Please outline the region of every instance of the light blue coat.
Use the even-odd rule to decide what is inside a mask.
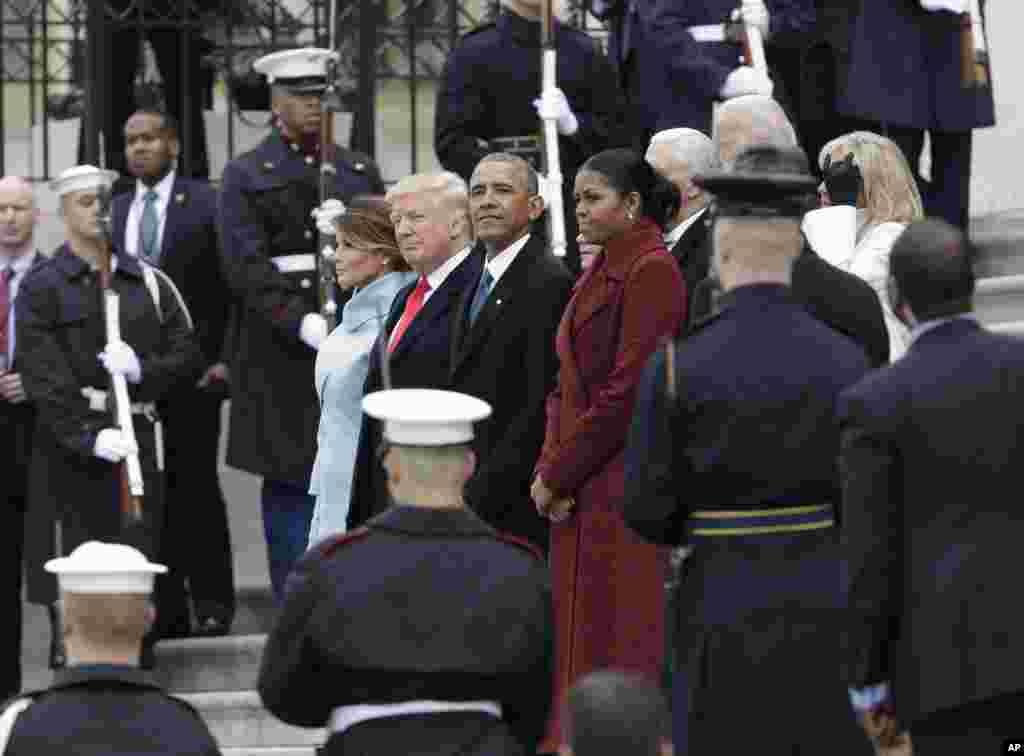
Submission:
[[[309,491],[316,499],[309,535],[309,546],[327,536],[345,531],[361,420],[361,401],[369,364],[369,355],[397,292],[416,278],[414,273],[387,273],[358,291],[344,306],[340,323],[321,345],[315,364],[315,382],[321,407],[318,435],[318,448],[312,473]]]

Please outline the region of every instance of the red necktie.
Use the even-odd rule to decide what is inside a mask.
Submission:
[[[403,313],[391,335],[388,352],[392,352],[401,340],[406,330],[423,306],[426,294],[431,288],[425,276],[421,276],[416,287],[407,299]]]
[[[14,273],[13,268],[9,267],[0,274],[0,355],[6,363],[9,341],[8,330],[10,306],[11,302],[10,297],[10,282]]]

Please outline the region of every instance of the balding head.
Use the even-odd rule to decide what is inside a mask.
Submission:
[[[759,95],[747,95],[727,100],[717,111],[714,141],[716,152],[724,170],[731,170],[737,155],[749,147],[765,146],[785,149],[798,146],[795,130],[779,103],[770,97]]]
[[[646,161],[659,173],[663,175],[677,187],[681,196],[681,206],[670,226],[676,226],[706,206],[707,198],[702,188],[692,183],[692,177],[718,170],[718,160],[714,142],[700,131],[687,128],[675,128],[655,133],[645,155]]]
[[[38,211],[35,204],[33,188],[25,179],[15,176],[6,176],[0,179],[0,256],[17,257],[30,251],[32,247],[32,239],[35,226],[38,221]]]

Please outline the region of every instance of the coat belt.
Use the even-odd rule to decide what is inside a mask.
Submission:
[[[721,511],[711,510],[697,511],[690,514],[688,521],[690,535],[712,537],[795,533],[834,527],[834,512],[830,504],[738,511]]]
[[[416,700],[390,704],[362,704],[337,707],[332,714],[330,722],[330,732],[337,734],[365,721],[384,718],[413,715],[425,715],[452,712],[475,712],[487,714],[499,719],[502,717],[502,708],[499,702],[486,700],[457,702],[426,700]]]

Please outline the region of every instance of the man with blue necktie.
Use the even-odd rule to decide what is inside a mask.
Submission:
[[[192,633],[185,583],[187,579],[199,635],[223,635],[229,630],[235,605],[230,538],[225,503],[219,483],[217,468],[222,402],[228,395],[228,370],[222,353],[232,298],[220,267],[216,194],[207,182],[178,176],[175,167],[179,150],[178,128],[173,116],[157,111],[141,110],[131,115],[124,128],[127,167],[136,180],[135,191],[119,194],[111,204],[115,244],[128,253],[160,267],[178,287],[193,317],[205,364],[202,377],[180,382],[161,403],[161,415],[166,427],[166,466],[168,503],[160,560],[169,566],[168,573],[157,578],[155,593],[161,609],[155,630],[165,637],[186,636]]]

